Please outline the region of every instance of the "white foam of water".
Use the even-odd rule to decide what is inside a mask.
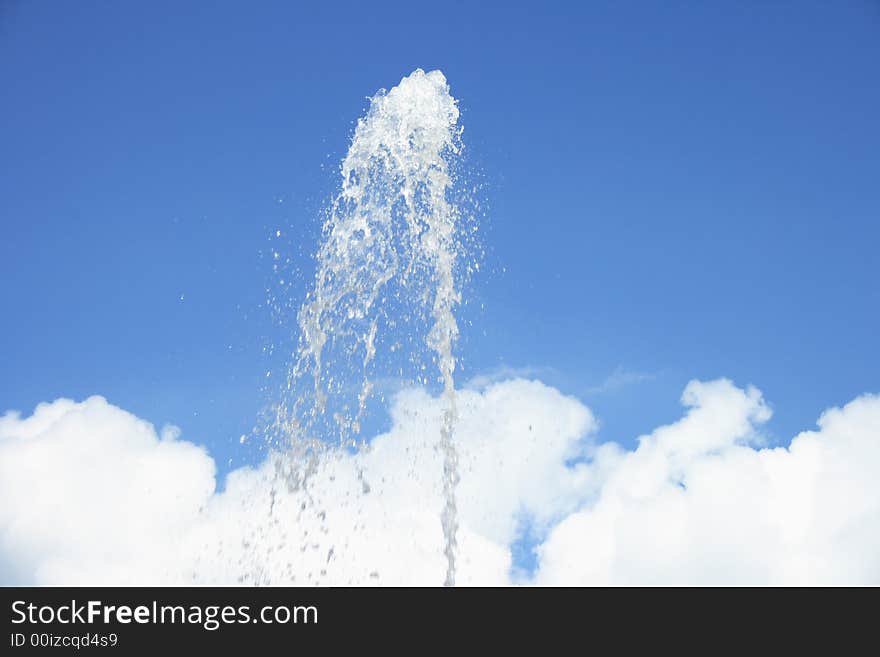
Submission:
[[[445,502],[441,517],[447,564],[446,585],[454,585],[457,520],[455,497],[458,472],[454,435],[456,417],[454,374],[456,363],[453,348],[459,333],[454,311],[462,299],[456,284],[457,235],[460,213],[451,196],[453,181],[450,164],[460,151],[459,109],[442,72],[417,69],[388,92],[381,91],[371,99],[369,110],[358,122],[347,154],[341,166],[342,185],[324,223],[314,284],[298,314],[299,340],[287,382],[288,393],[277,409],[275,428],[287,441],[286,449],[292,456],[282,474],[291,488],[303,487],[316,457],[331,444],[360,447],[361,421],[376,390],[377,362],[384,375],[396,375],[402,383],[441,383],[446,403],[439,447],[443,455],[442,483]]]

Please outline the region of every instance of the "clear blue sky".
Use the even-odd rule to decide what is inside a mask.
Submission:
[[[283,363],[262,350],[288,336],[262,305],[273,279],[266,253],[278,228],[303,266],[317,236],[318,211],[336,185],[335,170],[367,97],[418,67],[443,69],[461,106],[470,156],[487,180],[489,274],[477,281],[472,298],[485,306],[460,345],[468,376],[506,366],[531,369],[542,379],[586,401],[602,419],[604,438],[624,442],[679,414],[677,399],[687,379],[724,376],[760,386],[777,411],[770,428],[780,440],[812,425],[821,409],[880,388],[878,241],[880,237],[880,2],[695,2],[533,3],[532,7],[485,3],[326,3],[310,10],[301,3],[9,2],[0,3],[0,294],[0,407],[30,411],[39,401],[97,394],[157,424],[173,421],[193,441],[206,443],[223,467],[266,400],[265,373]],[[597,391],[616,369],[648,376],[641,381]]]

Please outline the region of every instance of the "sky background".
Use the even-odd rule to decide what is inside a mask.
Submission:
[[[221,467],[248,459],[237,438],[252,427],[284,359],[263,350],[293,339],[266,306],[267,290],[278,288],[268,255],[278,245],[310,274],[322,209],[337,184],[336,169],[369,96],[418,68],[443,70],[460,105],[470,162],[485,183],[487,268],[469,291],[473,320],[462,339],[463,379],[505,370],[528,373],[588,403],[602,423],[601,438],[631,445],[637,435],[680,416],[679,397],[687,380],[724,376],[760,387],[775,411],[769,439],[782,441],[813,425],[821,410],[880,387],[880,302],[877,251],[880,209],[880,2],[670,3],[497,4],[336,3],[308,8],[299,3],[29,2],[0,2],[0,295],[0,408],[30,412],[40,401],[97,394],[155,424],[176,423],[186,439],[208,445]],[[301,300],[302,284],[289,291],[294,306]]]

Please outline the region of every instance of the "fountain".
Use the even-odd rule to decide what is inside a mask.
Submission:
[[[372,400],[384,401],[384,389],[412,385],[438,388],[445,402],[439,445],[443,458],[442,486],[444,502],[441,518],[447,567],[445,585],[455,585],[457,515],[454,491],[459,478],[454,436],[456,417],[453,348],[459,332],[454,312],[462,297],[456,285],[462,247],[462,214],[453,194],[455,160],[462,150],[458,108],[442,72],[417,69],[389,91],[380,91],[371,100],[367,114],[359,120],[341,168],[341,189],[328,208],[317,253],[316,278],[297,315],[299,334],[283,396],[276,409],[272,433],[277,447],[292,455],[284,477],[293,488],[305,487],[318,457],[330,448],[356,450],[368,446],[362,437],[362,422]]]

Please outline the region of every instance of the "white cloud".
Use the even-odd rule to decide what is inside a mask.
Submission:
[[[540,544],[536,583],[879,582],[880,570],[880,397],[865,396],[821,416],[818,431],[799,435],[788,449],[759,449],[759,430],[770,414],[757,389],[742,390],[725,381],[689,384],[682,399],[690,409],[681,420],[642,438],[635,452],[593,442],[596,422],[585,405],[542,384],[517,379],[459,392],[458,443],[461,463],[459,583],[501,584],[511,582],[511,549],[525,516]],[[214,463],[203,449],[179,439],[174,428],[157,432],[151,425],[95,396],[79,404],[65,399],[41,405],[25,420],[12,413],[0,418],[0,580],[9,583],[299,583],[432,584],[442,582],[445,567],[439,518],[441,457],[436,450],[441,403],[418,389],[402,392],[391,405],[392,427],[361,454],[334,453],[315,460],[302,486],[303,462],[275,454],[257,467],[231,472],[222,493],[215,492]]]
[[[621,366],[617,366],[606,378],[601,384],[591,387],[586,392],[590,394],[601,394],[618,391],[622,388],[654,380],[657,375],[645,372],[631,371]]]
[[[173,428],[158,435],[151,425],[95,396],[79,404],[65,399],[38,406],[31,417],[22,420],[12,413],[0,418],[0,552],[9,581],[53,583],[71,580],[111,582],[140,577],[161,579],[165,570],[174,567],[174,555],[163,551],[170,536],[186,533],[199,509],[214,491],[214,462],[203,449],[177,439]]]
[[[757,390],[742,391],[726,381],[688,384],[682,401],[691,408],[683,419],[641,438],[638,449],[626,453],[611,444],[601,449],[591,467],[599,483],[597,498],[559,524],[540,548],[537,582],[548,584],[657,584],[739,583],[743,584],[872,583],[880,581],[880,404],[877,396],[862,396],[841,409],[828,410],[819,420],[819,431],[800,433],[787,448],[756,449],[748,444],[755,441],[757,426],[769,418],[769,411]]]

